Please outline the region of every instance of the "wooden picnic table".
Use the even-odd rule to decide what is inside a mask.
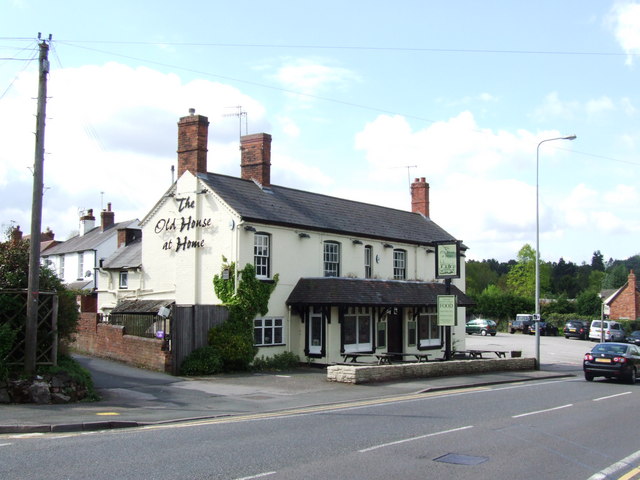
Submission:
[[[375,353],[353,352],[343,352],[342,355],[344,363],[358,363],[358,357],[371,356],[376,357],[378,365],[388,364],[388,365],[392,364],[393,357],[415,357],[418,363],[423,362],[428,362],[429,357],[431,354],[419,352],[413,353],[401,353],[387,352]]]
[[[399,356],[404,358],[405,357],[415,357],[418,363],[423,362],[427,362],[429,361],[429,357],[432,354],[420,352],[406,353],[399,353],[389,352],[384,355],[387,355],[391,357],[395,357]]]
[[[346,364],[348,359],[350,359],[350,363],[357,363],[357,359],[360,357],[365,356],[373,356],[373,354],[371,353],[355,352],[343,352],[341,355],[343,356],[343,360]]]
[[[493,353],[499,358],[506,358],[507,351],[495,350],[481,350],[474,349],[470,350],[465,350],[458,353],[463,353],[467,354],[471,358],[483,358],[483,354],[488,354]]]

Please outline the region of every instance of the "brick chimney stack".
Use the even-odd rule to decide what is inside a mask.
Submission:
[[[207,172],[207,152],[208,130],[209,122],[207,117],[195,114],[195,109],[191,108],[189,111],[189,115],[181,118],[178,123],[178,179],[185,171],[189,171],[194,175]]]
[[[80,217],[80,221],[79,236],[83,236],[95,227],[95,218],[93,215],[93,209],[88,209],[86,213]]]
[[[429,212],[429,184],[426,182],[424,177],[420,178],[416,178],[411,186],[412,210],[413,213],[419,213],[428,218],[430,217]]]
[[[19,225],[17,226],[11,230],[11,242],[15,244],[19,243],[23,238],[23,233],[20,229]]]
[[[114,225],[114,213],[111,209],[111,203],[107,203],[107,209],[101,212],[101,228],[103,232]]]
[[[256,134],[246,135],[241,137],[241,178],[258,182],[261,186],[270,186],[271,146],[272,136],[265,133]]]
[[[54,232],[48,227],[47,227],[46,231],[41,233],[41,241],[44,242],[49,241],[53,241],[55,236]]]

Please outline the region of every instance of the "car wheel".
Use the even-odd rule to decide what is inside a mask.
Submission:
[[[565,338],[568,339],[570,338],[569,335],[565,335]]]
[[[593,381],[594,377],[594,375],[590,373],[586,372],[585,371],[584,376],[586,381]]]
[[[636,367],[633,367],[627,380],[628,380],[628,383],[633,384],[637,383],[636,382],[637,371]]]
[[[485,330],[481,330],[481,332],[480,332],[482,336],[486,336],[487,335],[487,331]]]
[[[491,333],[491,336],[496,336],[496,333]]]
[[[515,332],[515,329],[511,329],[510,332],[512,334],[516,333]]]

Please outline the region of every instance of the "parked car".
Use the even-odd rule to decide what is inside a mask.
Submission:
[[[540,335],[558,336],[559,331],[557,327],[551,323],[546,322],[541,320],[539,324]],[[534,336],[535,332],[535,324],[532,324],[529,329],[529,334]]]
[[[589,328],[588,322],[580,321],[576,320],[572,320],[565,323],[563,330],[564,338],[578,338],[582,340],[586,340],[588,338]]]
[[[533,320],[518,319],[517,316],[515,320],[509,322],[509,332],[513,335],[517,330],[525,334],[529,333],[529,330],[533,324]]]
[[[485,336],[488,334],[495,336],[497,332],[497,326],[496,322],[492,320],[482,319],[473,319],[466,323],[466,327],[465,330],[467,334],[479,334]]]
[[[627,343],[631,343],[636,345],[640,345],[640,331],[634,331],[625,338]]]
[[[623,343],[612,343],[600,343],[594,346],[592,350],[584,356],[583,365],[584,376],[587,381],[591,381],[598,376],[603,376],[607,378],[614,378],[623,379],[631,383],[635,383],[638,373],[638,367],[640,364],[640,349],[635,345]]]
[[[620,342],[625,340],[625,334],[622,325],[614,321],[604,321],[604,341]],[[589,339],[593,341],[601,341],[601,328],[602,320],[595,320],[591,322],[589,333]]]

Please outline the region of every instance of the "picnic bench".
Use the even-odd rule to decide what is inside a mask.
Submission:
[[[359,357],[368,356],[372,356],[376,357],[378,365],[386,364],[391,365],[394,358],[401,357],[415,357],[418,362],[427,362],[431,354],[419,352],[415,353],[396,353],[392,352],[376,353],[350,352],[343,352],[342,355],[344,363],[357,363]]]
[[[389,352],[384,355],[387,355],[391,357],[403,357],[401,358],[409,357],[409,358],[414,356],[418,363],[423,362],[428,362],[431,355],[432,354],[419,352],[409,353],[399,353]]]
[[[499,358],[506,358],[508,351],[496,350],[481,350],[474,349],[470,350],[466,350],[457,352],[455,353],[461,353],[467,355],[472,359],[483,358],[483,354],[489,354],[493,353]]]

